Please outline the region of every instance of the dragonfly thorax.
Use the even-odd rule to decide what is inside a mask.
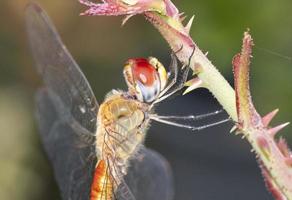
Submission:
[[[98,121],[97,140],[96,147],[98,152],[102,152],[102,157],[115,156],[115,164],[119,165],[125,169],[127,168],[127,162],[130,157],[137,151],[139,147],[143,142],[145,137],[145,133],[147,128],[149,124],[149,119],[147,119],[146,114],[149,108],[149,105],[134,99],[131,99],[124,95],[124,92],[115,91],[115,92],[108,95],[104,102],[100,106],[98,114]]]
[[[141,58],[129,59],[126,64],[124,68],[124,74],[127,84],[129,88],[129,94],[136,96],[138,100],[142,102],[149,103],[155,100],[159,96],[160,92],[164,89],[167,82],[167,75],[166,71],[164,67],[157,59],[153,57],[149,57],[148,59]]]

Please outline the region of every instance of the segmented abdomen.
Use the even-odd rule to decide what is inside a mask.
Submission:
[[[112,200],[113,194],[113,186],[111,177],[108,175],[110,174],[107,166],[104,160],[100,160],[95,170],[93,180],[91,187],[90,198],[90,200]]]

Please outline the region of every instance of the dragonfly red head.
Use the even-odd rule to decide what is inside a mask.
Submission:
[[[157,98],[159,94],[164,88],[167,82],[167,75],[166,71],[164,67],[157,59],[153,57],[149,57],[148,59],[143,58],[139,58],[129,59],[126,64],[124,68],[124,75],[129,88],[129,92],[137,97],[140,101],[149,103],[153,101]]]

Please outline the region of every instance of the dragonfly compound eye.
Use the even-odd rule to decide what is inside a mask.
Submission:
[[[130,92],[137,96],[138,100],[149,103],[155,100],[158,96],[160,92],[164,87],[166,83],[167,76],[164,67],[160,64],[156,58],[149,57],[149,59],[139,58],[129,59],[125,66],[124,71],[125,78],[127,82]]]

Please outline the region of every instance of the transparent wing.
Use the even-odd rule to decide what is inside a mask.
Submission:
[[[31,47],[38,71],[43,77],[45,84],[45,89],[40,90],[37,95],[37,113],[42,140],[51,161],[52,161],[55,174],[63,199],[81,200],[85,200],[89,199],[90,187],[96,160],[89,156],[94,152],[94,147],[90,144],[94,139],[92,136],[96,129],[96,117],[98,105],[91,89],[86,79],[73,59],[63,44],[55,29],[45,13],[40,7],[31,3],[26,12],[27,29]],[[172,183],[172,177],[166,161],[155,152],[142,148],[140,152],[135,158],[131,160],[129,170],[122,185],[118,190],[117,194],[122,196],[117,196],[117,200],[124,200],[125,188],[129,188],[137,200],[172,199],[173,190]],[[80,140],[87,143],[84,148],[77,148],[77,144]]]
[[[109,169],[106,174],[111,177],[112,183],[115,189],[117,185],[118,187],[116,191],[111,191],[115,193],[114,194],[115,200],[169,200],[173,199],[174,190],[171,170],[169,166],[167,161],[160,155],[156,152],[146,148],[142,145],[140,145],[139,150],[135,155],[130,158],[129,163],[129,167],[127,171],[127,175],[123,176],[122,170],[117,162],[113,151],[106,159]],[[124,142],[130,140],[130,134],[138,134],[134,131],[133,133],[128,133],[126,137],[113,130],[106,129],[108,136],[112,137],[116,140],[116,144],[105,141],[105,145],[109,150],[114,149],[114,145],[118,145],[122,147]],[[123,148],[124,148],[124,152],[127,152],[126,144]],[[120,128],[124,127],[120,125]]]
[[[84,139],[79,137],[80,132],[76,133],[79,130],[75,130],[67,120],[62,119],[58,113],[53,103],[56,96],[48,93],[47,89],[40,89],[37,94],[36,98],[37,106],[37,117],[42,141],[46,151],[53,166],[55,177],[61,192],[61,195],[64,200],[70,199],[71,200],[89,200],[90,187],[95,166],[96,161],[95,156],[91,156],[93,152],[95,152],[93,145],[86,144],[84,147],[78,147],[78,143],[82,143]]]
[[[37,116],[43,143],[51,161],[52,161],[56,179],[62,194],[64,200],[70,199],[75,200],[89,200],[90,188],[95,167],[96,159],[90,156],[94,150],[94,146],[87,145],[81,148],[77,148],[76,142],[80,139],[79,134],[65,121],[60,118],[53,103],[54,95],[49,95],[46,89],[40,89],[37,94]],[[136,200],[172,200],[173,196],[174,190],[171,170],[166,160],[160,155],[154,151],[142,147],[130,162],[127,175],[122,179],[122,183],[116,192],[116,200],[129,200],[126,198],[130,194],[134,196]],[[110,167],[111,171],[114,168]]]
[[[26,21],[27,31],[32,53],[35,61],[37,69],[44,81],[45,87],[38,92],[36,101],[37,103],[37,114],[42,142],[49,157],[53,165],[55,176],[63,198],[75,200],[80,199],[88,199],[93,170],[96,162],[90,155],[94,154],[94,148],[92,145],[94,140],[93,135],[96,130],[96,125],[98,105],[91,88],[83,74],[74,60],[65,47],[51,22],[45,12],[37,4],[31,4],[27,7],[26,14]],[[77,146],[81,143],[86,143],[83,148]]]
[[[139,151],[137,155],[130,161],[130,166],[127,174],[124,179],[133,194],[137,200],[172,200],[174,196],[174,192],[172,172],[168,163],[161,155],[154,151],[146,148],[142,147]]]
[[[130,166],[128,169],[127,175],[124,177],[116,177],[112,175],[119,174],[120,170],[119,167],[112,162],[111,158],[106,158],[107,166],[106,173],[104,183],[100,195],[100,199],[123,200],[172,200],[174,192],[173,188],[173,184],[172,175],[170,168],[166,160],[159,154],[144,147],[142,147],[139,152],[130,162]],[[109,181],[112,186],[112,190],[106,190],[106,186]],[[115,191],[114,192],[114,188],[117,188]],[[119,185],[117,187],[117,182]]]
[[[96,127],[96,116],[98,109],[98,105],[91,88],[80,69],[62,42],[55,28],[49,19],[47,15],[38,5],[31,3],[26,10],[26,26],[31,49],[36,65],[38,71],[41,75],[50,94],[53,93],[55,97],[52,102],[57,109],[62,118],[66,118],[69,120],[75,120],[79,124],[81,129],[83,128],[87,130],[91,133],[95,133]]]
[[[114,185],[116,182],[118,187],[114,194],[117,200],[171,200],[174,192],[173,188],[172,175],[168,162],[160,155],[156,152],[146,148],[142,144],[138,147],[138,152],[131,156],[129,162],[129,167],[127,170],[126,176],[123,176],[123,169],[119,166],[118,161],[115,156],[113,149],[118,149],[120,146],[124,153],[127,153],[129,146],[131,146],[131,139],[135,138],[130,135],[138,133],[134,129],[133,132],[129,132],[125,135],[109,128],[105,129],[108,137],[112,137],[116,142],[109,142],[109,140],[104,140],[104,146],[113,153],[108,155],[106,160],[109,167],[109,174]],[[126,129],[117,120],[114,124],[125,131]],[[136,144],[132,140],[132,144]]]

